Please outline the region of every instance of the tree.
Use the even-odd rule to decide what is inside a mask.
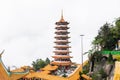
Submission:
[[[89,52],[88,56],[89,60],[90,68],[89,72],[92,72],[94,69],[94,60],[95,62],[94,50],[92,49],[93,50],[89,50],[88,54]]]
[[[109,46],[107,44],[109,43],[108,39],[109,41],[110,33],[110,24],[107,23],[103,25],[100,29],[97,37],[96,36],[96,41],[97,39],[102,49],[108,49]]]
[[[113,57],[111,53],[110,53],[108,58],[108,62],[113,62]]]
[[[93,42],[93,45],[98,45],[99,44],[100,45],[102,50],[111,50],[115,49],[115,45],[116,45],[118,38],[117,40],[117,35],[115,35],[119,32],[116,33],[117,30],[116,27],[115,27],[111,24],[106,23],[106,24],[103,25],[100,29],[97,36],[95,38]]]
[[[88,55],[90,67],[89,72],[95,71],[94,70],[94,64],[96,63],[100,63],[103,56],[100,51],[97,51],[93,49],[92,49],[88,51]]]
[[[47,59],[45,60],[46,64],[50,64],[50,62],[49,58],[45,58]]]
[[[45,61],[41,59],[37,59],[37,60],[32,62],[32,65],[35,71],[39,70],[39,69],[44,67],[49,64],[50,64],[50,62],[49,58],[45,58],[47,59]]]
[[[96,63],[101,63],[102,58],[103,56],[101,52],[99,51],[95,51],[94,54],[95,58],[94,56],[95,60]]]
[[[116,35],[117,37],[116,36],[117,40],[120,40],[120,32],[119,34],[120,30],[120,18],[118,18],[117,20],[116,18],[115,25],[116,31]]]
[[[35,61],[33,61],[32,65],[35,71],[39,70],[41,68],[45,67],[46,65],[45,61],[41,60],[43,59],[38,59]]]
[[[101,77],[106,80],[107,76],[107,74],[102,67],[99,71],[99,74],[101,74]]]

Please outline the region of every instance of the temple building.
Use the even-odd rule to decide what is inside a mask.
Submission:
[[[55,50],[56,51],[52,51],[55,53],[54,56],[51,57],[55,59],[53,60],[55,61],[51,62],[51,64],[59,66],[66,67],[70,66],[72,63],[70,59],[71,58],[73,58],[68,54],[72,52],[68,50],[70,49],[68,48],[72,48],[69,46],[70,41],[69,43],[68,39],[71,38],[67,35],[71,32],[68,32],[69,27],[66,26],[69,24],[68,22],[64,20],[63,16],[63,12],[61,15],[61,19],[57,22],[55,23],[56,25],[55,30],[56,28],[55,34],[56,34],[55,38],[55,42],[53,42],[57,45],[54,46]]]
[[[54,56],[51,57],[54,59],[50,64],[49,64],[43,68],[41,68],[37,71],[35,71],[33,67],[28,66],[24,66],[20,68],[18,68],[14,70],[7,69],[4,65],[1,58],[4,51],[0,54],[0,80],[80,80],[80,78],[82,76],[84,80],[93,80],[90,77],[84,74],[82,74],[80,77],[80,72],[82,71],[82,66],[79,64],[75,64],[75,63],[73,64],[71,60],[72,56],[70,56],[71,51],[68,49],[71,48],[69,45],[70,42],[67,40],[71,37],[68,36],[70,32],[68,32],[69,27],[66,25],[70,24],[68,22],[64,20],[63,16],[63,12],[61,15],[61,19],[57,22],[55,23],[56,25],[55,30],[56,28],[55,35],[56,33],[55,38],[55,47],[54,45],[55,50],[52,52],[54,52]],[[83,66],[87,64],[89,62],[87,61],[83,63]]]
[[[0,80],[17,80],[26,75],[30,72],[27,70],[19,72],[18,70],[18,72],[14,71],[13,72],[7,69],[2,61],[1,57],[2,59],[2,55],[4,51],[1,53],[0,54]]]

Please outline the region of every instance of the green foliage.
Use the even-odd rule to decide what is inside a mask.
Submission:
[[[94,71],[95,64],[100,64],[101,62],[101,60],[103,56],[101,53],[101,51],[99,51],[89,50],[88,54],[89,53],[88,55],[89,59],[89,68],[90,66],[89,71],[90,72]]]
[[[113,63],[113,57],[111,53],[110,53],[108,58],[108,62],[111,63]]]
[[[115,21],[115,25],[106,23],[99,29],[98,34],[95,38],[92,43],[93,43],[94,47],[96,45],[100,45],[102,50],[111,50],[115,49],[115,45],[116,45],[118,40],[120,40],[120,32],[119,34],[120,30],[120,18],[119,18]]]
[[[100,29],[97,36],[96,35],[94,42],[93,40],[93,44],[97,45],[98,43],[100,45],[102,49],[106,49],[106,50],[115,48],[113,47],[114,46],[110,44],[111,42],[112,37],[111,39],[112,36],[111,31],[111,27],[110,29],[111,26],[112,25],[107,23],[103,25]],[[112,39],[112,41],[113,41],[113,40]]]
[[[95,63],[101,63],[101,60],[103,56],[101,52],[99,51],[95,51],[94,53],[95,59]]]
[[[120,17],[116,19],[115,23],[116,27],[120,27]]]
[[[102,67],[99,71],[99,74],[101,74],[102,78],[106,78],[107,76],[107,75],[103,68]]]
[[[91,74],[92,80],[106,80],[107,76],[107,75],[103,68],[100,69],[100,70]]]
[[[101,51],[97,51],[89,50],[88,55],[89,61],[95,61],[100,62],[102,57],[104,56],[101,54]]]
[[[88,55],[90,68],[90,72],[92,72],[94,69],[95,55],[93,50],[89,50],[88,54],[89,53]]]
[[[45,58],[47,59],[45,60],[46,64],[50,64],[50,62],[49,58]]]
[[[80,77],[80,80],[84,80],[84,77],[83,79],[82,74],[84,74],[84,73],[80,71],[79,73]]]
[[[83,74],[80,70],[79,75],[81,76]]]
[[[83,65],[83,74],[85,74],[89,73],[89,69],[90,65],[88,62],[84,67]]]
[[[96,73],[91,75],[92,79],[93,80],[98,80],[98,77]]]
[[[41,59],[37,59],[37,60],[32,62],[32,65],[35,71],[37,71],[41,68],[45,67],[46,65],[50,63],[50,61],[47,57],[45,61]]]

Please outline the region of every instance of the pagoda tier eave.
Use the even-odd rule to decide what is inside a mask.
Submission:
[[[61,53],[66,54],[64,53],[68,54],[66,53],[71,53],[71,51],[63,50],[65,51],[61,50],[52,51],[55,53]]]
[[[66,41],[54,41],[54,43],[70,43],[72,42]]]
[[[57,30],[56,32],[68,32],[67,30]],[[69,33],[70,33],[70,32]]]
[[[71,38],[69,36],[65,35],[56,35],[55,38],[65,38],[63,37],[67,38]]]
[[[63,36],[56,36],[53,38],[60,39],[58,38],[63,38],[67,39],[71,37],[65,36],[67,37]]]
[[[69,23],[65,21],[66,22],[59,22],[61,21],[57,22],[54,24],[59,25],[68,25]]]
[[[64,59],[69,58],[74,58],[71,56],[65,56],[67,55],[63,56],[65,55],[59,56],[61,55],[56,55],[51,57],[56,58]]]
[[[55,32],[55,34],[63,33],[68,34],[71,32]]]
[[[58,30],[55,32],[67,32],[67,30]]]
[[[70,53],[55,53],[57,56],[57,54],[60,55],[66,55]]]
[[[67,40],[57,40],[54,42],[70,42]]]
[[[58,25],[55,27],[69,27],[66,25]]]
[[[61,29],[59,28],[69,29],[71,27],[55,27],[55,29]]]
[[[57,45],[53,47],[56,48],[71,48],[71,46],[67,46],[61,45]]]
[[[55,62],[51,62],[51,64],[61,66],[67,66],[72,65],[72,62],[70,60],[69,62],[67,61],[68,62],[64,61],[60,62],[62,61],[53,61]]]

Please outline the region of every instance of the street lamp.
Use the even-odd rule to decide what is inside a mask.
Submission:
[[[81,39],[81,60],[82,64],[81,62],[82,68],[82,72],[83,70],[83,36],[85,35],[80,35]]]

